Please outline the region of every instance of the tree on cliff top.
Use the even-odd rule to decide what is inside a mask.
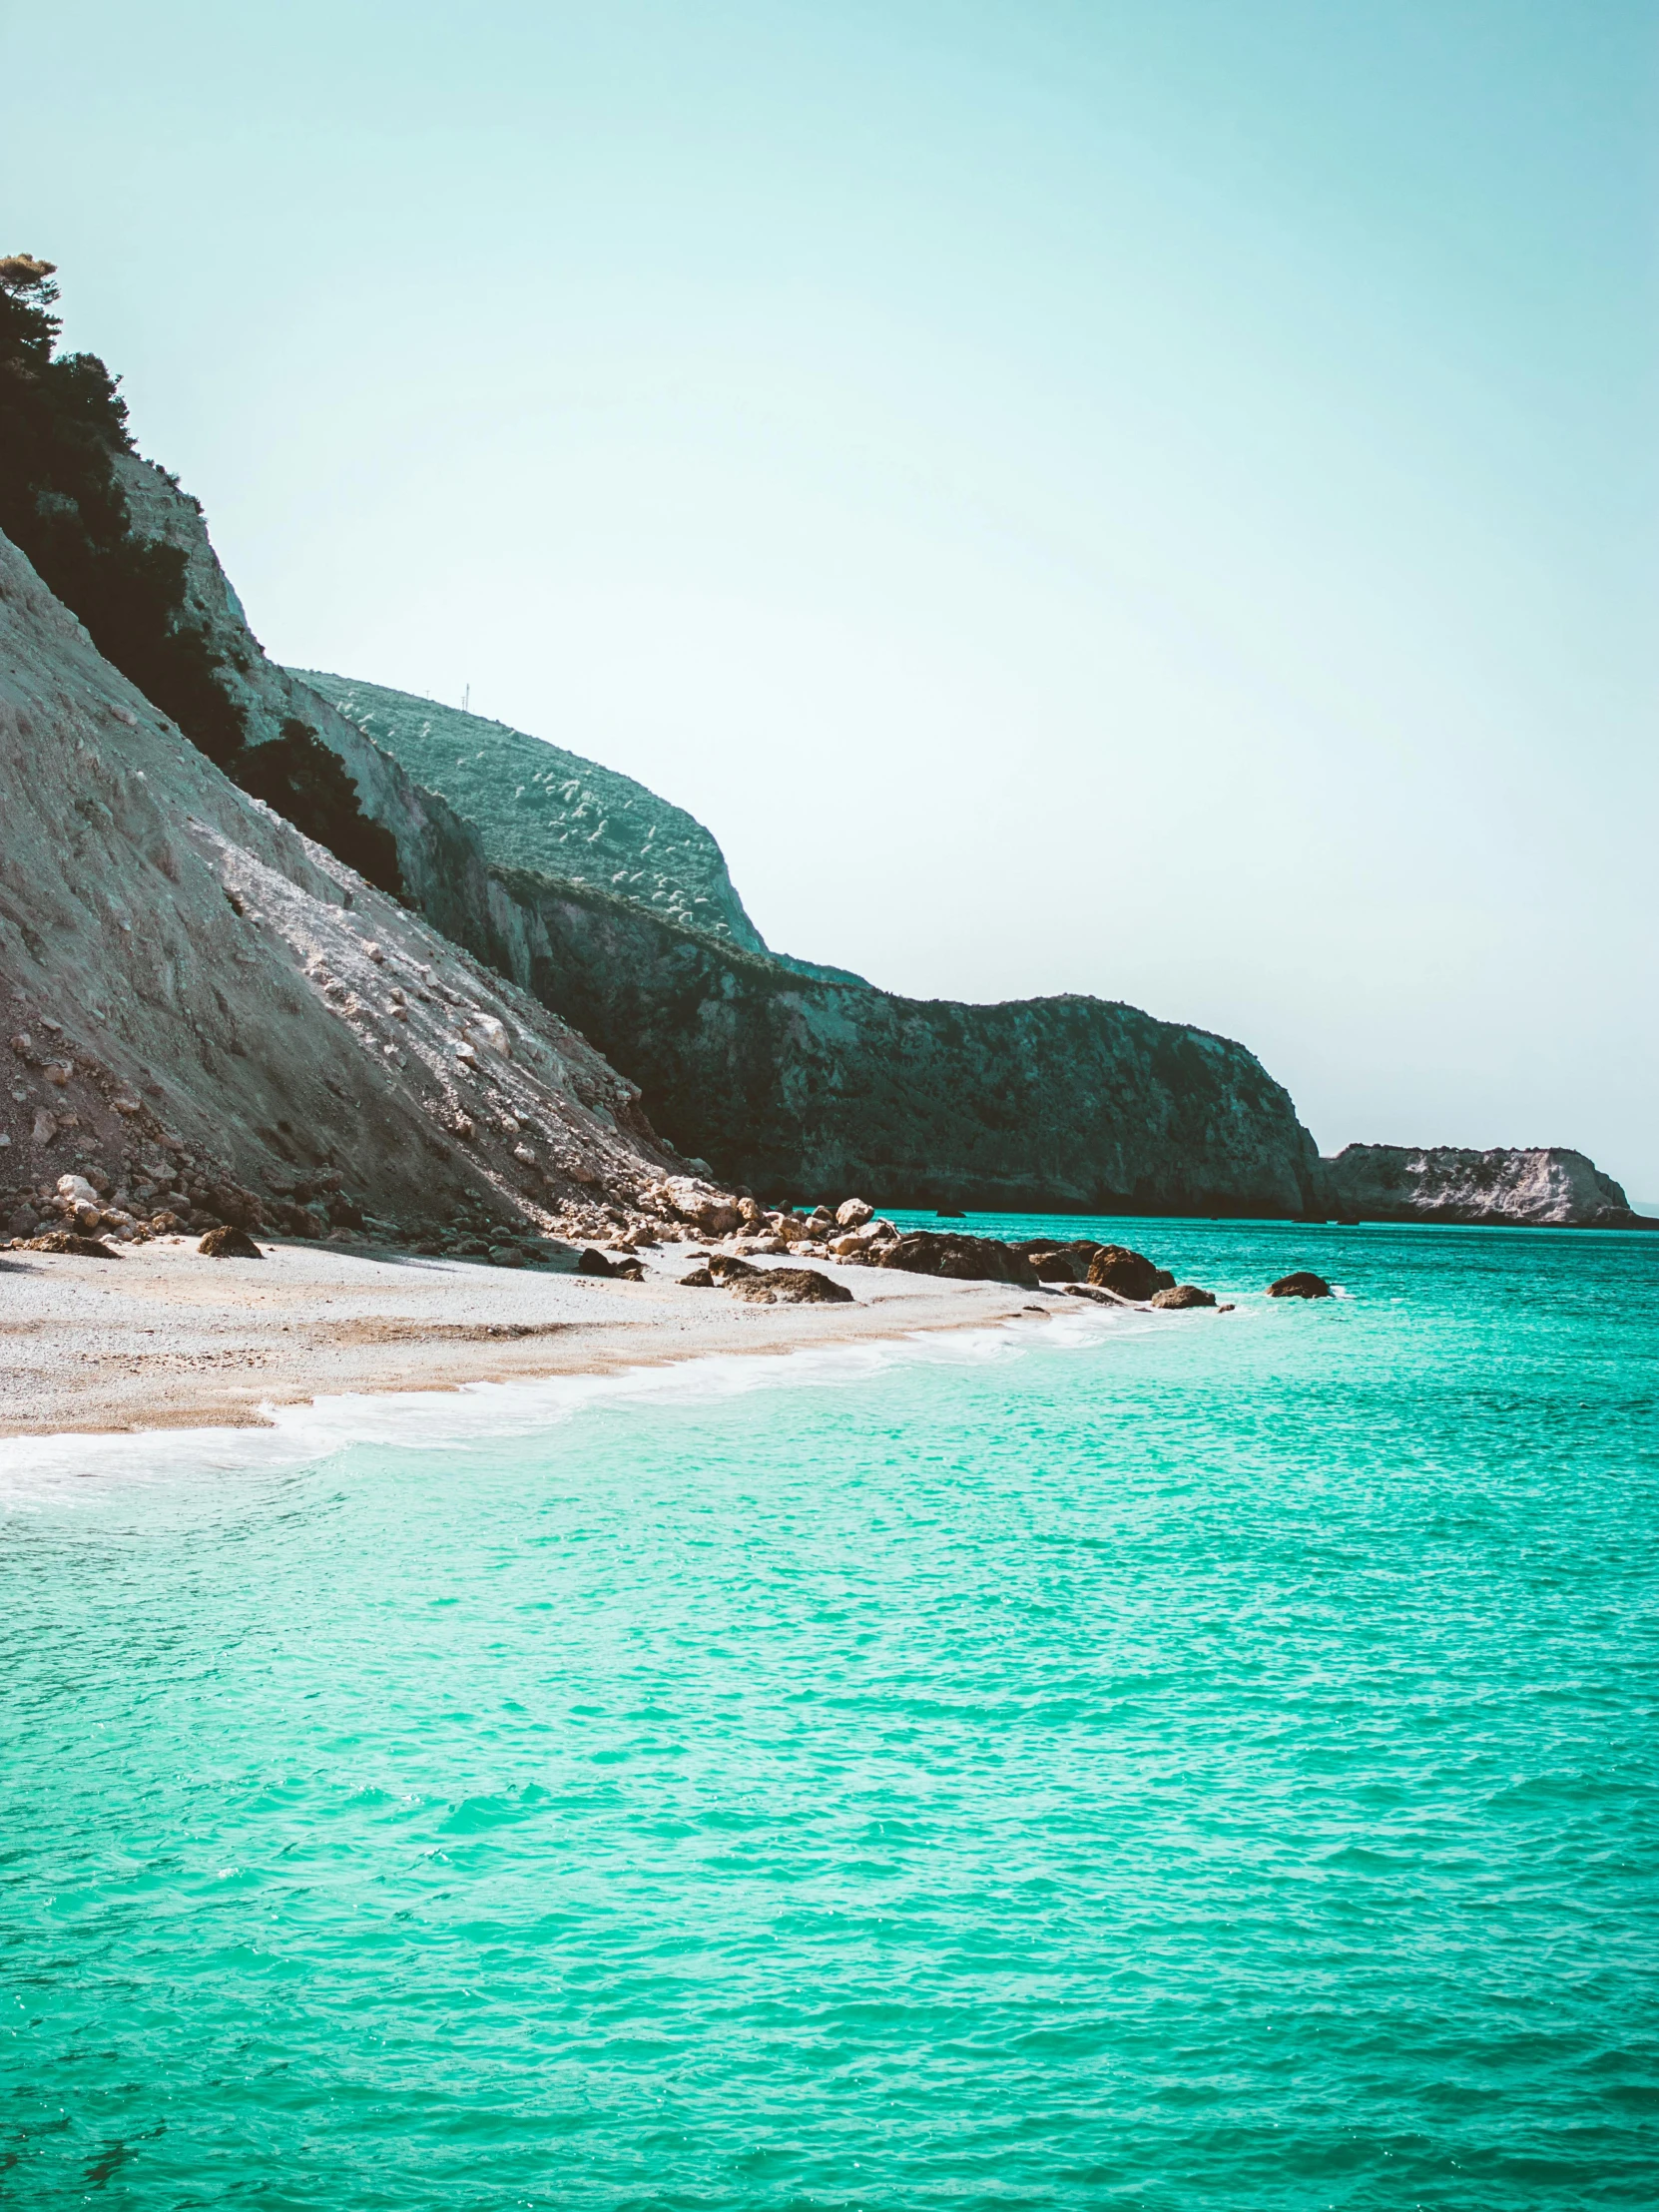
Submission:
[[[217,765],[377,885],[401,897],[401,878],[391,834],[363,815],[355,788],[339,760],[310,730],[294,721],[274,746],[249,746],[246,716],[221,676],[224,664],[207,629],[191,612],[186,593],[187,557],[182,548],[138,537],[114,465],[115,456],[135,452],[117,380],[93,353],[58,353],[56,267],[32,254],[0,256],[0,528],[25,553],[50,589],[78,615],[101,652]]]

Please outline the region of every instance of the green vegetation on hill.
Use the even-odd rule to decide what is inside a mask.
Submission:
[[[292,670],[292,674],[397,761],[413,780],[438,795],[475,828],[489,860],[609,891],[650,908],[658,917],[722,937],[755,951],[766,947],[743,907],[715,837],[689,815],[626,777],[506,725],[387,688],[319,672]]]
[[[229,670],[207,628],[191,611],[186,590],[187,555],[178,546],[138,536],[114,461],[135,451],[116,377],[91,353],[59,354],[54,266],[24,254],[0,258],[0,529],[25,554],[45,583],[79,618],[104,656],[226,773],[381,888],[402,894],[394,841],[387,830],[364,816],[354,786],[336,756],[295,716],[272,743],[250,745],[246,716],[224,679]]]

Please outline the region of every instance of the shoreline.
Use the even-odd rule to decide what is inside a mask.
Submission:
[[[262,1260],[209,1260],[183,1237],[123,1248],[117,1261],[15,1251],[0,1255],[0,1440],[276,1427],[273,1415],[330,1397],[457,1391],[472,1383],[529,1382],[676,1366],[718,1355],[770,1355],[1056,1317],[1077,1306],[1060,1295],[1001,1285],[962,1283],[824,1261],[814,1269],[852,1291],[853,1304],[759,1306],[678,1281],[694,1264],[690,1242],[639,1255],[647,1275],[641,1284],[395,1252],[377,1247],[261,1240]]]

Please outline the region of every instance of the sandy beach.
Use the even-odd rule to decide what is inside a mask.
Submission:
[[[589,1373],[732,1353],[768,1353],[930,1330],[982,1326],[1063,1306],[1053,1293],[938,1281],[884,1270],[814,1263],[852,1292],[852,1305],[748,1305],[719,1288],[683,1288],[679,1279],[696,1265],[691,1244],[640,1255],[647,1279],[638,1284],[344,1246],[261,1240],[262,1260],[208,1260],[187,1237],[127,1248],[116,1261],[13,1250],[0,1256],[0,1435],[264,1424],[264,1409],[332,1393],[450,1388],[469,1382]]]

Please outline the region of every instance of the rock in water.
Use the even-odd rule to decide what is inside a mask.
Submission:
[[[1276,1281],[1268,1287],[1267,1296],[1278,1298],[1319,1299],[1332,1297],[1334,1293],[1329,1283],[1311,1271],[1298,1271]]]
[[[200,1254],[214,1258],[263,1260],[264,1256],[256,1242],[243,1229],[229,1225],[223,1225],[207,1232],[197,1248]]]
[[[1163,1310],[1184,1310],[1200,1308],[1216,1308],[1217,1301],[1214,1295],[1192,1284],[1180,1284],[1158,1292],[1150,1301],[1153,1308]]]
[[[1175,1287],[1173,1274],[1159,1268],[1144,1255],[1119,1245],[1099,1247],[1091,1260],[1086,1278],[1090,1284],[1116,1293],[1121,1297],[1143,1303]]]

